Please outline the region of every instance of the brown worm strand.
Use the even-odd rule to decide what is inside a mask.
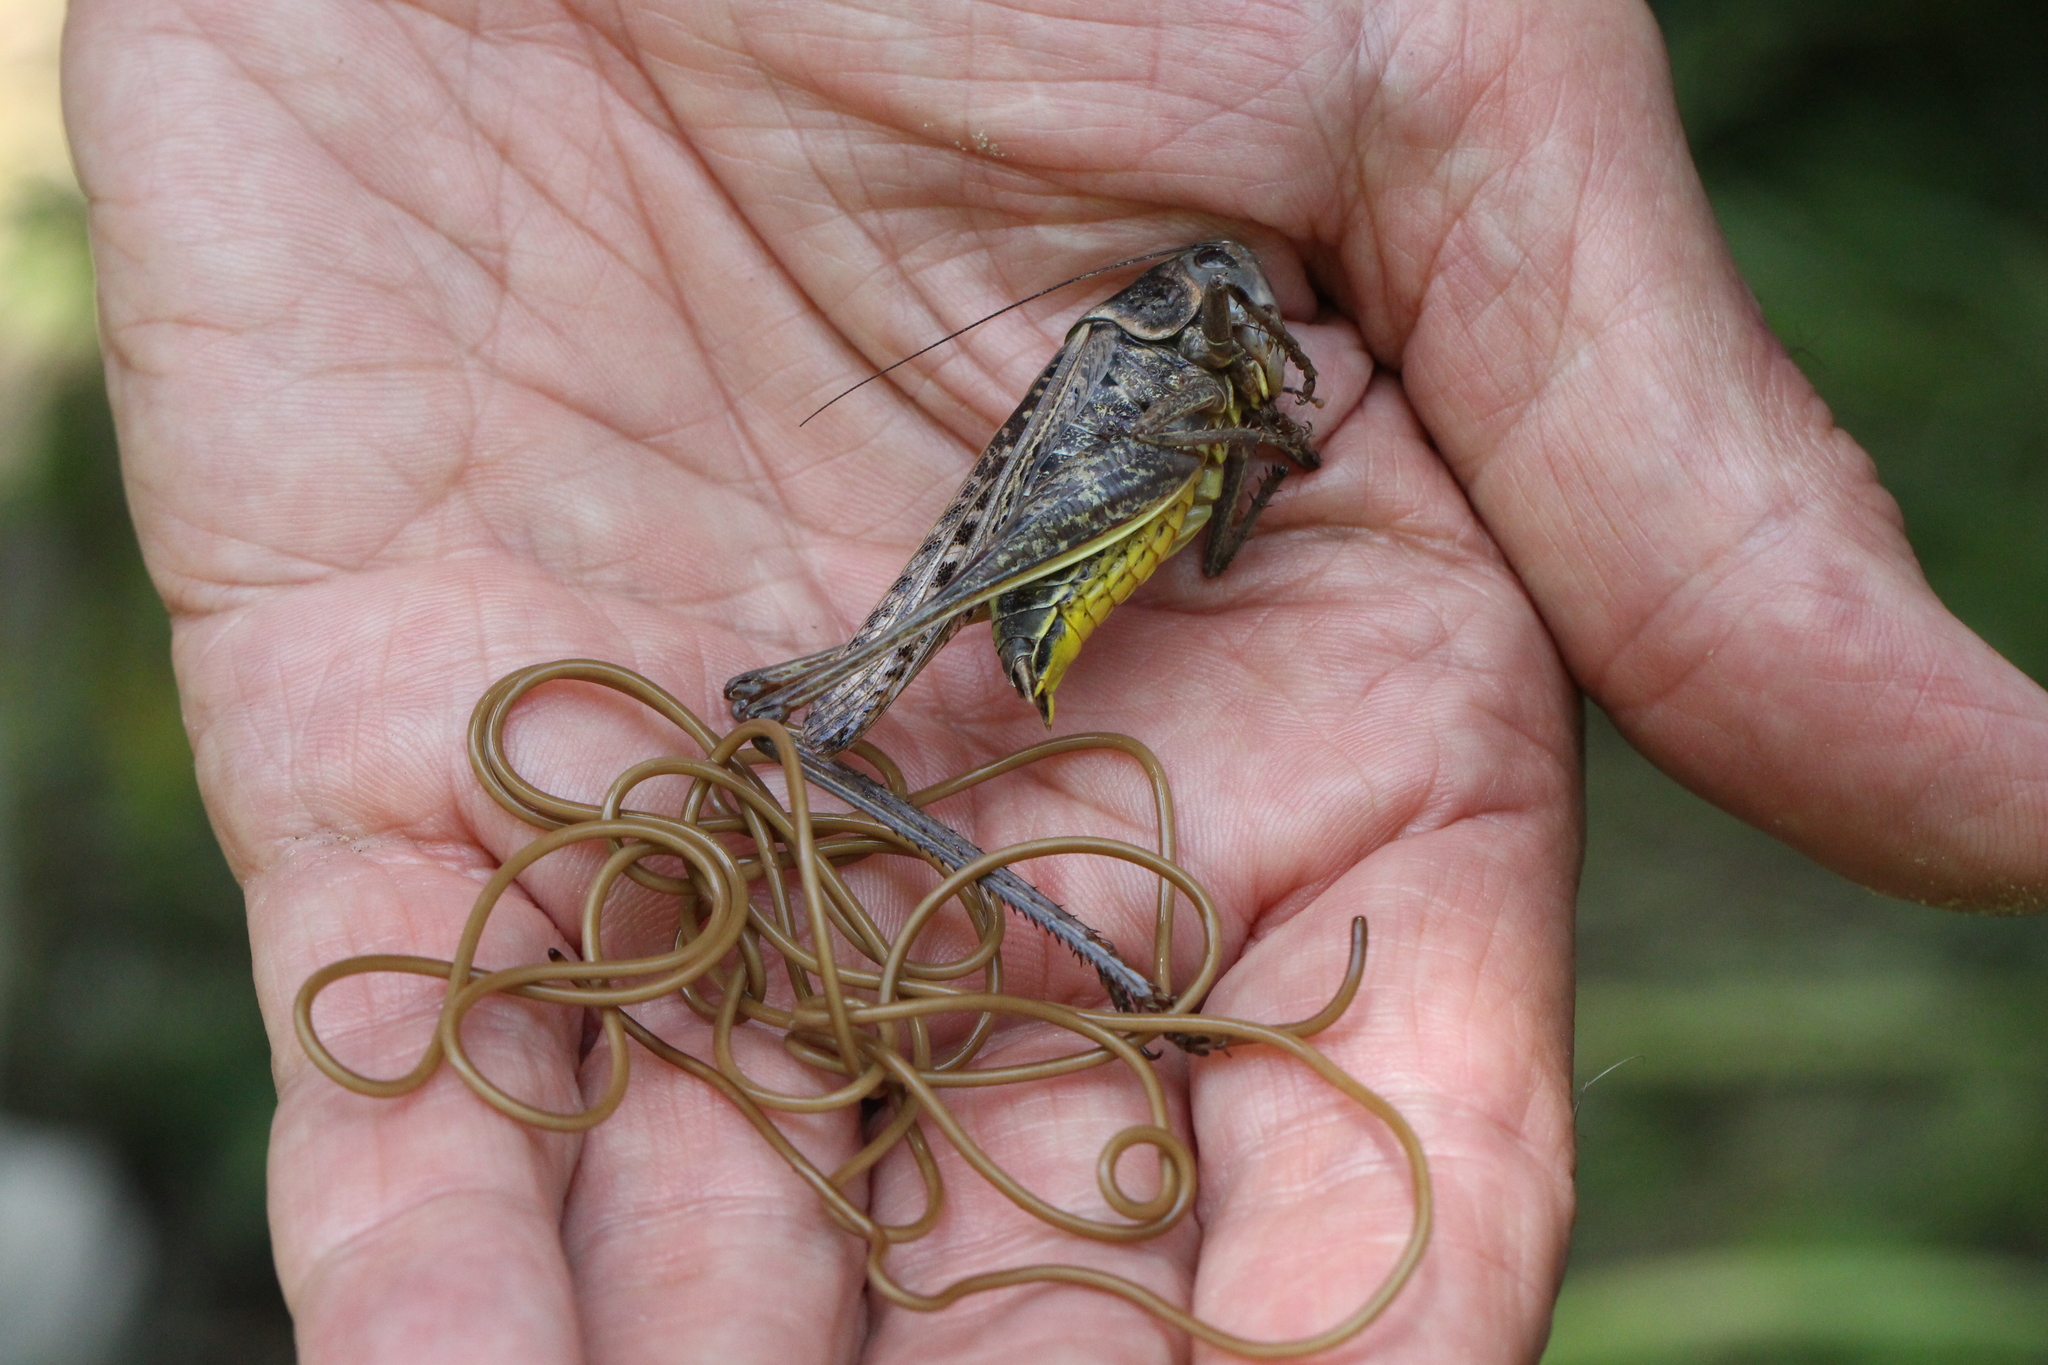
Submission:
[[[877,855],[932,860],[876,822],[857,815],[812,812],[791,735],[775,721],[748,721],[721,735],[655,684],[625,668],[587,659],[521,668],[490,687],[472,714],[469,755],[479,781],[506,810],[546,831],[507,860],[479,893],[450,960],[387,953],[351,958],[317,970],[297,994],[294,1025],[311,1061],[340,1085],[367,1096],[395,1097],[423,1085],[445,1060],[486,1103],[522,1123],[565,1133],[586,1130],[612,1114],[627,1092],[633,1043],[722,1093],[819,1197],[833,1222],[868,1243],[867,1274],[872,1291],[905,1308],[934,1312],[969,1294],[1030,1283],[1069,1283],[1119,1297],[1216,1348],[1259,1359],[1322,1352],[1365,1329],[1391,1302],[1416,1268],[1430,1235],[1433,1193],[1418,1137],[1397,1110],[1303,1041],[1340,1017],[1361,984],[1366,922],[1353,920],[1347,973],[1331,1003],[1308,1019],[1276,1027],[1198,1012],[1220,969],[1220,920],[1209,894],[1175,862],[1173,800],[1157,758],[1129,736],[1098,734],[1055,739],[912,793],[895,764],[870,744],[855,749],[891,789],[920,807],[1052,756],[1086,750],[1119,751],[1140,765],[1153,792],[1159,850],[1099,837],[1046,838],[995,850],[943,877],[893,933],[882,928],[839,874],[842,865]],[[1271,1046],[1300,1062],[1383,1124],[1403,1149],[1415,1212],[1405,1247],[1372,1295],[1345,1319],[1314,1335],[1270,1343],[1232,1335],[1124,1277],[1084,1267],[1050,1263],[968,1276],[927,1295],[900,1285],[886,1269],[888,1250],[933,1228],[945,1195],[930,1129],[1015,1206],[1068,1233],[1107,1242],[1138,1242],[1174,1227],[1196,1198],[1196,1156],[1173,1130],[1165,1090],[1141,1043],[1160,1037]],[[1059,853],[1118,858],[1160,879],[1152,970],[1171,1007],[1154,1015],[1083,1009],[1003,991],[1002,946],[1008,915],[975,885],[992,868]],[[1097,1156],[1097,1186],[1122,1223],[1080,1216],[1052,1205],[1021,1185],[978,1145],[944,1103],[944,1090],[1030,1083],[1115,1062],[1128,1069],[1145,1096],[1147,1121],[1118,1131]],[[652,758],[623,772],[598,806],[550,795],[520,776],[503,751],[506,716],[533,688],[562,679],[597,684],[639,701],[681,729],[705,756]],[[602,1095],[575,1114],[542,1109],[508,1094],[484,1075],[463,1046],[463,1020],[483,999],[504,995],[596,1012],[611,1066]],[[311,1018],[317,996],[336,981],[373,972],[439,977],[448,983],[433,1036],[415,1067],[395,1079],[371,1079],[340,1063],[320,1040]],[[611,850],[581,895],[581,957],[483,971],[474,956],[499,898],[542,857],[593,840]],[[672,950],[638,957],[605,957],[605,908],[620,877],[676,902]],[[858,1153],[829,1173],[808,1160],[775,1126],[773,1112],[816,1113],[867,1103],[875,1113],[874,1133]],[[901,1145],[924,1180],[925,1212],[908,1224],[881,1224],[845,1194],[846,1186]],[[779,1032],[790,1055],[833,1080],[825,1094],[788,1094],[750,1079],[736,1059],[732,1036],[741,1026]],[[1040,1021],[1074,1034],[1078,1049],[1037,1062],[976,1068],[972,1064],[1002,1019]],[[673,993],[713,1027],[709,1061],[675,1048],[626,1011]],[[974,947],[951,961],[920,961],[910,950],[946,905],[959,905],[975,935]],[[1171,930],[1177,895],[1190,903],[1205,930],[1202,960],[1187,986],[1173,991]],[[691,783],[675,816],[628,808],[630,793],[654,777],[683,777]],[[1158,1155],[1159,1191],[1138,1198],[1117,1182],[1118,1159],[1140,1145]],[[945,1055],[934,1055],[932,1021],[972,1019]],[[755,770],[777,762],[789,795],[780,799]],[[649,857],[681,861],[681,876],[644,866]],[[955,984],[979,972],[981,989]]]

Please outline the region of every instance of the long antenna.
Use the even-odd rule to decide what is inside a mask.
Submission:
[[[1185,248],[1173,247],[1129,258],[1067,279],[1000,308],[872,374],[827,401],[798,424],[803,426],[834,404],[864,386],[938,347],[1005,313],[1072,284],[1135,265],[1177,254]]]

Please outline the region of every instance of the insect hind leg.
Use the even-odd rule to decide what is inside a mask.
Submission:
[[[731,702],[734,716],[742,720],[766,717],[780,720],[797,703],[779,704],[775,694],[784,692],[836,658],[842,651],[842,646],[741,673],[728,680],[722,694]]]

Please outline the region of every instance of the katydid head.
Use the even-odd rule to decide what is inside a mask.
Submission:
[[[1179,252],[1085,315],[1081,322],[1110,321],[1136,340],[1173,345],[1188,362],[1227,376],[1244,392],[1250,406],[1261,406],[1275,399],[1285,388],[1285,366],[1291,359],[1304,374],[1304,393],[1313,392],[1313,376],[1280,319],[1277,301],[1253,251],[1236,241],[1219,240],[1195,244]]]
[[[1196,246],[1183,254],[1191,277],[1202,285],[1201,303],[1196,323],[1182,331],[1178,348],[1188,361],[1231,376],[1255,406],[1271,400],[1283,390],[1288,352],[1275,335],[1270,320],[1278,317],[1276,300],[1252,252],[1236,242],[1220,241]]]

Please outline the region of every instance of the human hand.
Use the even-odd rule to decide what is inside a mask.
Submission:
[[[1414,1119],[1437,1166],[1440,1231],[1416,1283],[1346,1357],[1515,1362],[1537,1354],[1569,1224],[1569,916],[1578,843],[1573,675],[1672,772],[1840,868],[1900,892],[2007,903],[2041,893],[2042,698],[1928,596],[1870,471],[1766,333],[1726,259],[1684,153],[1648,14],[1635,4],[1332,7],[1233,29],[1238,10],[1057,18],[1008,7],[878,13],[808,4],[476,15],[413,8],[80,2],[70,37],[69,107],[102,275],[109,371],[144,549],[174,614],[187,711],[214,820],[245,887],[281,1091],[271,1175],[278,1261],[306,1360],[1153,1358],[1174,1349],[1133,1309],[1070,1289],[993,1296],[922,1318],[863,1303],[859,1254],[717,1096],[643,1067],[621,1113],[581,1140],[519,1132],[445,1077],[401,1102],[364,1101],[312,1072],[289,1034],[288,1001],[314,967],[356,951],[445,952],[481,878],[525,836],[470,783],[460,733],[475,696],[509,667],[576,653],[631,663],[714,716],[727,675],[845,638],[1091,292],[1003,318],[922,363],[907,402],[867,391],[798,432],[794,421],[856,374],[1061,275],[1137,250],[1229,233],[1259,248],[1292,319],[1314,313],[1311,276],[1339,311],[1299,330],[1326,375],[1322,472],[1291,483],[1227,577],[1205,583],[1183,556],[1096,635],[1060,692],[1062,727],[1131,730],[1160,751],[1181,792],[1184,859],[1227,907],[1235,962],[1213,1007],[1268,1021],[1310,1013],[1336,981],[1349,916],[1371,918],[1375,948],[1362,998],[1320,1044]],[[1313,1331],[1361,1298],[1405,1231],[1407,1192],[1389,1143],[1276,1061],[1248,1051],[1193,1063],[1184,1092],[1206,1179],[1198,1224],[1112,1263],[1253,1336]],[[875,734],[927,778],[1028,742],[1038,723],[971,639],[945,652]],[[1088,1201],[1087,1140],[1128,1120],[1127,1100],[1081,1077],[1018,1109],[962,1111],[1038,1189]],[[1138,802],[1078,763],[942,811],[988,845],[1059,830],[1143,836]],[[672,737],[565,695],[537,700],[523,741],[554,789],[586,793]],[[986,1266],[1096,1254],[1015,1224],[959,1179],[953,1219],[893,1264],[918,1287]],[[560,1020],[505,1011],[475,1041],[509,1087],[563,1109],[603,1071]],[[334,999],[323,1029],[364,1070],[402,1071],[423,1040],[431,999],[401,985]],[[1032,866],[1056,897],[1130,944],[1148,903],[1100,867]],[[535,960],[574,928],[567,877],[538,876],[497,960]],[[1009,950],[1024,988],[1085,998],[1093,978],[1019,931]],[[847,1121],[797,1126],[820,1161],[857,1144]],[[867,1197],[900,1210],[906,1172],[883,1168]],[[687,1047],[696,1035],[681,1009],[642,1017]]]

